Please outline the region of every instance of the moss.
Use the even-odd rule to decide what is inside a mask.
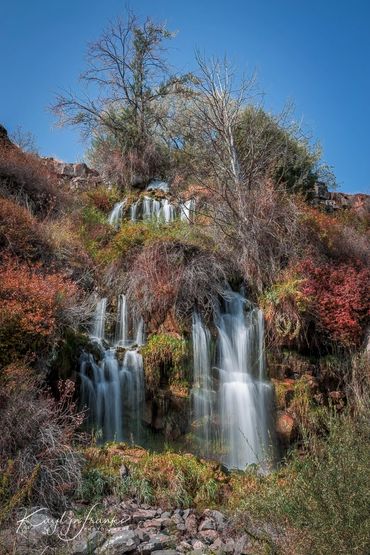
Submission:
[[[168,385],[181,384],[184,388],[184,382],[186,378],[185,366],[185,362],[187,351],[187,344],[185,340],[166,333],[159,333],[151,336],[141,352],[143,357],[146,383],[148,390],[154,392],[160,387],[167,387]]]

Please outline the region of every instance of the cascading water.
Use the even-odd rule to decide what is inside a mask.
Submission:
[[[194,199],[190,199],[180,204],[180,220],[188,222],[192,221],[193,215],[195,211],[195,201]]]
[[[192,401],[193,417],[197,435],[199,442],[203,444],[205,454],[210,455],[211,451],[211,436],[213,409],[215,397],[215,392],[212,388],[211,363],[211,335],[208,329],[204,324],[198,313],[196,311],[193,315],[192,328],[193,358],[193,385],[191,393]]]
[[[271,445],[269,416],[272,410],[273,392],[272,385],[266,381],[265,369],[263,314],[259,309],[245,310],[246,299],[240,294],[227,290],[222,305],[215,317],[217,332],[216,348],[217,352],[216,367],[211,366],[211,340],[210,333],[201,320],[198,314],[194,312],[192,329],[193,351],[194,385],[192,390],[193,424],[203,454],[218,458],[229,468],[244,468],[249,464],[265,464],[271,454]]]
[[[103,440],[137,440],[140,432],[140,416],[144,399],[144,378],[142,357],[136,347],[144,342],[144,326],[142,318],[137,321],[128,314],[126,295],[120,295],[118,302],[118,311],[114,346],[107,347],[108,343],[105,337],[105,330],[107,299],[101,299],[97,305],[90,338],[96,343],[100,353],[100,360],[97,362],[91,353],[82,353],[80,369],[82,404],[88,408],[90,425],[101,433]],[[132,347],[123,353],[122,348]]]
[[[117,228],[118,228],[121,222],[123,215],[123,210],[127,201],[124,200],[120,202],[115,204],[114,207],[109,216],[108,221],[111,225]]]

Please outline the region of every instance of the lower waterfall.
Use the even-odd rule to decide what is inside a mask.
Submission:
[[[193,345],[194,384],[192,391],[193,425],[202,454],[218,458],[229,468],[243,469],[249,464],[258,464],[263,466],[270,457],[272,444],[270,419],[273,401],[273,386],[267,381],[265,367],[263,313],[257,309],[245,310],[246,300],[243,295],[227,290],[222,305],[215,317],[215,324],[217,331],[215,365],[211,365],[210,333],[197,314],[194,314],[192,331]]]
[[[214,339],[199,313],[194,311],[192,321],[193,381],[191,392],[191,416],[192,428],[197,441],[196,450],[204,456],[220,460],[229,468],[244,469],[247,465],[256,464],[263,468],[267,466],[272,454],[271,421],[273,398],[273,386],[266,378],[264,343],[264,319],[260,309],[250,307],[242,294],[227,289],[214,316],[213,328],[215,332]],[[101,299],[97,304],[91,331],[91,339],[98,349],[99,356],[88,353],[82,354],[80,370],[82,403],[88,410],[90,424],[101,436],[102,440],[133,441],[140,442],[143,411],[145,396],[143,360],[139,350],[145,342],[144,321],[129,311],[127,297],[123,294],[118,297],[116,326],[109,326],[109,319],[106,315],[108,299]]]
[[[114,341],[108,341],[105,336],[107,299],[102,299],[98,302],[91,332],[91,338],[98,348],[100,356],[99,362],[91,353],[83,353],[81,357],[80,369],[81,389],[81,403],[88,408],[88,419],[91,426],[100,435],[103,441],[113,440],[120,441],[139,441],[141,417],[144,396],[144,377],[142,357],[137,348],[144,340],[144,327],[142,319],[136,320],[129,314],[125,295],[120,295],[118,302],[118,310]]]

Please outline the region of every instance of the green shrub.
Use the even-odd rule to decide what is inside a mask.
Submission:
[[[185,359],[187,352],[187,345],[185,340],[165,333],[151,335],[146,345],[142,349],[142,354],[144,363],[146,384],[150,391],[154,391],[159,388],[162,384],[167,385],[182,382],[186,376],[184,371]]]

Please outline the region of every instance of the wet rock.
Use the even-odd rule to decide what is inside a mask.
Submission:
[[[98,554],[105,555],[120,555],[124,553],[128,553],[135,550],[140,543],[140,540],[137,533],[132,530],[120,530],[122,531],[115,532],[97,551]]]

